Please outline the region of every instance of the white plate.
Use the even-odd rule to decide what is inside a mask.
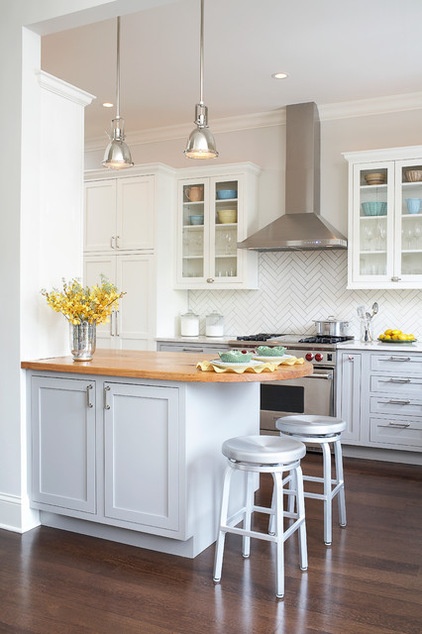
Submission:
[[[293,355],[273,356],[261,356],[257,355],[253,357],[253,359],[262,362],[267,362],[280,363],[286,360],[293,358]]]
[[[241,363],[231,362],[223,362],[219,360],[210,360],[210,364],[218,368],[223,369],[245,369],[249,367],[254,367],[262,365],[262,362],[253,359],[249,361]]]

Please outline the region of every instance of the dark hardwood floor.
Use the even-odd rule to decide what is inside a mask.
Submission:
[[[307,633],[332,634],[422,634],[422,468],[413,466],[345,459],[346,495],[348,518],[348,528],[334,527],[332,548],[323,546],[322,502],[307,499],[309,570],[303,573],[297,567],[297,537],[286,543],[286,592],[284,600],[276,600],[274,592],[273,544],[253,540],[251,559],[242,560],[239,536],[227,535],[222,582],[215,586],[212,577],[214,546],[192,560],[170,556],[44,527],[40,527],[22,535],[0,530],[0,632],[52,634],[83,633],[108,634],[162,634],[166,633],[203,634],[303,634]],[[259,502],[267,503],[270,493],[269,480],[264,479]],[[304,462],[312,473],[320,456],[308,455]]]

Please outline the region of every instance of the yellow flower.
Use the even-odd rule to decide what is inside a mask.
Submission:
[[[64,280],[61,291],[55,288],[49,292],[42,288],[41,293],[46,299],[48,305],[55,311],[63,314],[72,324],[76,325],[82,322],[95,323],[100,324],[106,322],[112,311],[118,309],[118,300],[124,296],[125,292],[119,292],[115,285],[107,280],[104,276],[101,276],[101,284],[90,287],[83,287],[77,279],[72,279],[69,283]]]

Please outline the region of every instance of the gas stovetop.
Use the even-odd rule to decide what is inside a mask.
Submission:
[[[294,346],[296,348],[308,349],[314,345],[321,347],[328,347],[332,349],[336,348],[337,344],[348,340],[352,340],[353,336],[325,336],[319,335],[309,336],[297,334],[291,334],[285,333],[279,334],[259,333],[254,335],[238,336],[235,341],[230,341],[229,345],[242,345],[242,343],[249,346],[256,346],[264,344],[271,346],[282,345],[288,347]]]

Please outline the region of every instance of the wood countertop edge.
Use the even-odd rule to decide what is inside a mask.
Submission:
[[[71,356],[29,360],[21,361],[21,369],[81,375],[122,377],[179,382],[224,383],[261,382],[283,380],[310,375],[313,370],[311,363],[306,362],[302,365],[289,366],[285,365],[273,372],[267,372],[255,373],[247,372],[239,374],[228,372],[221,373],[211,372],[205,372],[195,367],[199,361],[210,360],[216,355],[197,355],[199,353],[169,352],[97,350],[91,362],[74,362]]]

